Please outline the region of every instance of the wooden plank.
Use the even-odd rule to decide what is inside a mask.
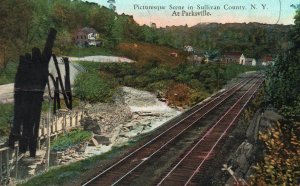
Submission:
[[[16,165],[15,168],[15,178],[17,181],[18,177],[18,161],[19,147],[18,147],[14,150],[16,151],[15,156]]]
[[[3,172],[2,168],[3,162],[2,156],[3,156],[2,152],[0,152],[0,178],[2,178]]]
[[[9,160],[9,150],[10,149],[6,150],[6,177],[9,178],[10,176]]]

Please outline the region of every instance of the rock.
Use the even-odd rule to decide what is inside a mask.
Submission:
[[[133,113],[132,118],[133,119],[138,119],[139,118],[139,114],[135,113]]]
[[[254,115],[252,120],[246,132],[246,139],[251,143],[255,143],[257,141],[258,137],[259,124],[261,119],[261,110],[258,110]]]
[[[249,142],[253,143],[258,141],[258,135],[259,131],[263,132],[267,130],[269,128],[275,125],[278,120],[282,119],[282,116],[281,116],[274,112],[269,110],[266,110],[262,115],[260,110],[256,112],[247,130],[246,135],[247,138]]]
[[[95,146],[99,146],[99,145],[98,141],[94,138],[91,139],[93,145]]]
[[[100,144],[105,145],[109,145],[111,143],[109,138],[105,136],[99,135],[94,135],[94,139]]]
[[[63,153],[61,152],[56,152],[56,158],[61,159],[63,155]]]
[[[84,128],[84,130],[93,132],[95,134],[99,134],[100,136],[101,132],[101,129],[98,123],[98,120],[97,119],[93,119],[89,116],[87,117],[86,117],[81,120],[81,124]]]
[[[73,158],[69,156],[64,156],[63,159],[64,162],[72,160]]]
[[[273,111],[269,110],[266,110],[261,117],[260,124],[260,131],[265,131],[269,128],[274,126],[277,122],[278,121],[282,119],[283,119],[283,117]]]
[[[85,143],[86,144],[81,144],[78,149],[78,152],[85,152],[86,146],[87,148],[87,144]]]
[[[253,145],[247,142],[247,140],[241,144],[238,148],[235,154],[236,158],[236,161],[238,164],[243,173],[245,173],[248,169],[250,165],[249,163],[249,159],[251,158],[253,151]]]
[[[167,99],[165,98],[159,98],[159,101],[166,102],[167,102]]]
[[[156,116],[156,117],[161,115],[157,113],[147,112],[135,112],[140,116]]]
[[[90,104],[86,104],[85,107],[87,109],[91,108],[93,106]]]

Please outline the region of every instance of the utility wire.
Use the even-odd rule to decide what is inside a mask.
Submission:
[[[282,7],[282,3],[281,0],[279,0],[279,6],[280,6],[278,19],[276,23],[277,24],[278,24],[281,18]]]

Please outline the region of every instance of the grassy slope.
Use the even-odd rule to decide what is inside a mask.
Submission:
[[[177,65],[185,62],[186,58],[186,54],[181,50],[169,48],[170,47],[161,46],[145,43],[120,43],[117,48],[120,53],[125,55],[125,56],[137,61],[141,64],[143,64],[151,62],[156,61],[163,64],[173,65]],[[174,52],[177,53],[179,57],[171,57],[170,54]]]
[[[72,47],[72,48],[65,52],[64,51],[64,55],[75,57],[93,56],[96,55],[105,55],[109,56],[113,54],[114,53],[110,50],[106,48],[100,47],[92,47],[86,48]]]
[[[99,167],[104,165],[108,163],[112,160],[118,157],[122,154],[127,152],[127,149],[135,145],[139,142],[140,138],[136,137],[127,143],[128,144],[121,147],[117,147],[106,153],[99,155],[83,160],[68,165],[55,167],[51,168],[48,172],[37,176],[31,179],[27,182],[22,184],[17,184],[20,186],[39,186],[43,185],[46,186],[50,185],[54,186],[67,185],[76,185],[80,184],[78,179],[83,177],[85,177],[81,175],[91,175],[95,167]],[[80,180],[81,182],[85,180]]]

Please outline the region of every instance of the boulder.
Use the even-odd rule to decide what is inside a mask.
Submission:
[[[111,142],[110,141],[109,137],[104,136],[100,135],[94,135],[94,137],[93,137],[99,144],[106,145],[110,145]]]
[[[253,143],[258,141],[258,135],[259,131],[263,132],[267,130],[268,128],[272,127],[276,124],[278,120],[282,119],[282,116],[281,116],[273,111],[269,110],[266,110],[262,115],[260,110],[256,112],[247,130],[246,135],[247,138],[250,143]]]
[[[98,123],[98,120],[96,119],[92,119],[92,118],[88,116],[88,117],[83,118],[81,121],[81,125],[83,126],[84,130],[93,132],[95,134],[99,134],[100,136],[101,132],[101,129]]]

